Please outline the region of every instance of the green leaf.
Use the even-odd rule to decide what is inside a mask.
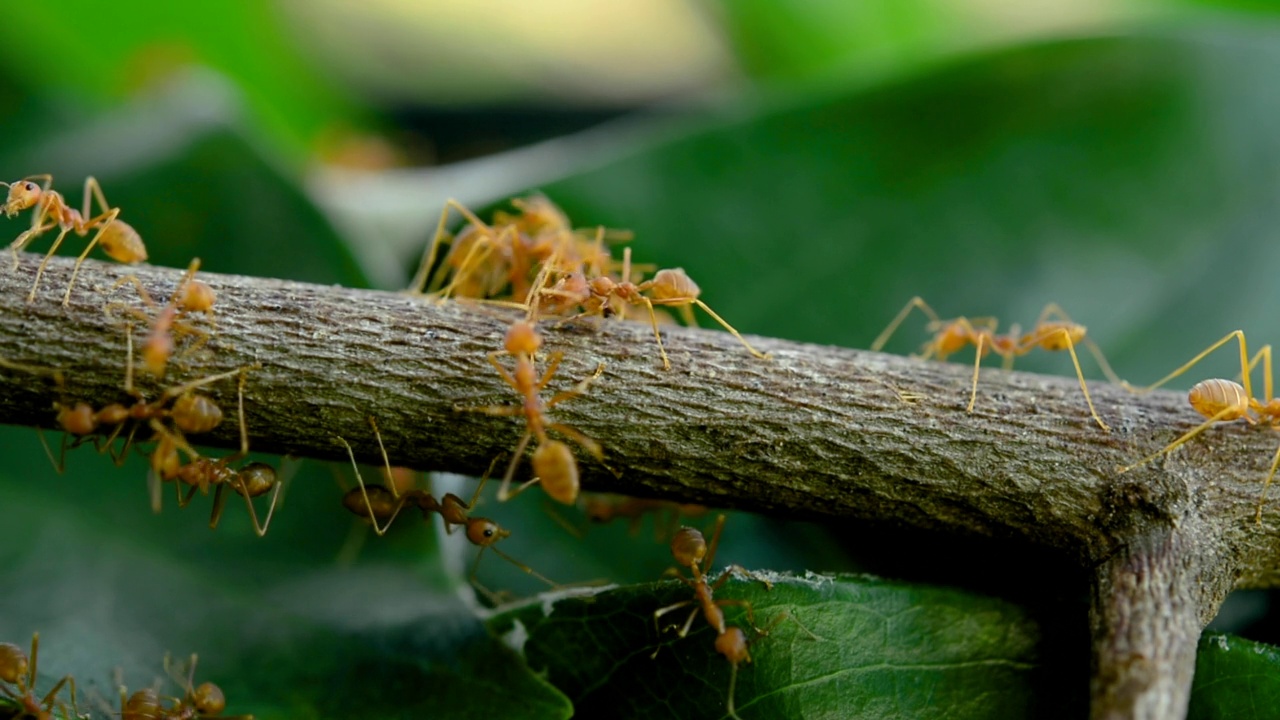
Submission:
[[[755,623],[768,634],[748,633],[752,663],[740,665],[735,696],[741,717],[983,718],[1031,716],[1039,634],[1036,623],[1014,604],[955,590],[892,582],[869,577],[769,576],[774,587],[734,576],[714,597],[748,601],[754,606]],[[655,630],[654,611],[692,598],[690,589],[680,583],[669,582],[615,588],[587,595],[552,598],[492,617],[490,626],[522,642],[527,662],[573,699],[577,713],[593,717],[722,717],[724,713],[732,666],[713,649],[716,634],[699,613],[687,638]],[[728,624],[749,627],[745,608],[726,606]],[[680,610],[662,616],[663,628],[683,623],[689,612]]]
[[[1188,720],[1214,720],[1230,718],[1237,720],[1274,717],[1276,707],[1280,705],[1280,650],[1273,646],[1248,640],[1232,635],[1208,632],[1200,641]]]

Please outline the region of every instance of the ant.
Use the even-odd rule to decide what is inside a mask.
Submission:
[[[505,382],[524,398],[522,405],[478,406],[455,406],[455,411],[479,412],[499,416],[524,416],[527,426],[504,476],[498,495],[499,501],[506,501],[539,481],[549,496],[563,504],[574,504],[580,487],[577,463],[568,445],[548,437],[547,430],[554,430],[570,438],[599,460],[603,460],[603,451],[597,442],[563,423],[548,422],[545,411],[559,403],[584,393],[589,385],[602,374],[605,365],[601,363],[594,374],[584,379],[572,389],[558,393],[544,403],[539,395],[555,375],[563,355],[559,351],[552,355],[542,376],[538,378],[533,356],[542,345],[542,338],[530,320],[514,322],[504,337],[504,350],[488,353],[488,360]],[[536,476],[509,493],[509,488],[520,460],[531,439],[536,437],[539,443],[530,459]],[[516,359],[514,373],[507,370],[497,359],[500,354],[512,354]]]
[[[33,302],[42,275],[49,261],[70,231],[83,238],[96,227],[97,232],[77,259],[62,304],[68,305],[75,279],[84,260],[93,248],[100,244],[111,258],[124,263],[137,263],[147,260],[147,252],[141,237],[133,227],[118,218],[121,209],[109,206],[97,180],[91,176],[85,180],[83,209],[79,211],[69,206],[61,194],[51,189],[52,175],[42,173],[13,183],[0,183],[9,189],[2,211],[10,218],[22,211],[35,207],[31,227],[18,236],[10,245],[15,271],[18,266],[18,253],[36,237],[56,227],[61,229],[52,246],[39,266],[27,302]],[[96,200],[103,212],[96,216],[90,216],[92,200]],[[41,185],[34,180],[44,180]]]
[[[604,524],[623,517],[629,521],[629,533],[635,536],[645,515],[650,514],[654,515],[654,528],[655,536],[660,542],[674,531],[681,517],[700,517],[709,510],[705,506],[694,504],[682,504],[667,500],[603,494],[594,494],[584,498],[583,509],[586,516],[593,523]],[[663,512],[667,514],[667,523],[662,522]]]
[[[192,392],[199,387],[240,374],[255,366],[250,366],[202,378],[165,390],[155,402],[149,402],[133,385],[133,365],[132,324],[126,331],[126,369],[124,390],[136,399],[130,407],[120,403],[112,403],[97,410],[85,402],[77,402],[72,405],[54,403],[58,411],[57,422],[65,433],[59,458],[54,464],[59,473],[64,470],[66,450],[76,447],[88,436],[96,432],[101,425],[114,425],[116,429],[100,444],[96,437],[93,442],[100,452],[107,450],[117,464],[122,464],[132,443],[139,423],[170,419],[179,431],[192,434],[206,433],[220,425],[223,416],[220,407],[207,396]],[[136,421],[118,455],[110,450],[113,444],[129,420]],[[76,441],[68,446],[66,439],[68,435],[78,436]],[[52,458],[52,453],[46,445],[46,450]],[[172,407],[165,407],[172,400]]]
[[[1031,331],[1021,335],[1019,326],[1015,324],[1006,334],[996,334],[997,320],[990,317],[972,318],[960,317],[944,320],[918,295],[909,301],[871,345],[871,351],[880,351],[913,308],[918,309],[931,320],[926,328],[935,335],[924,347],[920,359],[936,358],[940,360],[970,344],[976,346],[971,394],[967,411],[972,412],[975,405],[981,360],[990,351],[1003,358],[1003,369],[1011,370],[1014,359],[1037,349],[1052,351],[1069,350],[1083,394],[1092,417],[1104,432],[1110,432],[1110,428],[1096,412],[1074,347],[1079,343],[1090,351],[1109,380],[1116,383],[1123,383],[1115,374],[1096,344],[1086,336],[1087,328],[1071,320],[1057,304],[1051,303],[1045,306]]]
[[[668,306],[679,309],[687,324],[697,326],[692,310],[693,305],[700,307],[742,343],[753,356],[762,359],[770,359],[770,355],[758,351],[734,328],[699,298],[701,291],[698,285],[680,268],[658,270],[651,279],[637,284],[631,280],[631,248],[625,248],[621,280],[615,280],[605,273],[589,279],[571,274],[549,289],[539,291],[540,294],[560,298],[554,307],[565,310],[580,305],[586,310],[573,318],[597,314],[607,317],[620,312],[610,304],[613,298],[632,305],[643,306],[647,310],[665,369],[669,370],[671,365],[662,342],[654,306]],[[652,297],[645,296],[645,292],[652,292]]]
[[[121,720],[198,720],[217,717],[223,720],[254,720],[254,715],[221,716],[227,704],[223,691],[213,682],[205,682],[196,687],[193,682],[198,656],[193,653],[187,667],[187,673],[184,678],[173,669],[170,657],[166,654],[164,661],[165,672],[184,688],[184,696],[180,698],[165,698],[174,702],[168,708],[164,707],[158,691],[150,688],[138,691],[126,698],[127,690],[120,686],[121,708]]]
[[[451,198],[446,201],[433,239],[424,254],[418,270],[410,284],[408,291],[414,294],[423,294],[440,279],[438,275],[452,266],[455,270],[453,279],[437,293],[441,300],[456,292],[465,297],[488,297],[502,287],[506,280],[506,269],[500,266],[491,268],[477,279],[475,274],[496,248],[501,249],[504,239],[515,236],[516,228],[508,226],[497,232],[458,201]],[[440,247],[449,237],[446,226],[450,209],[456,210],[469,222],[452,240],[452,245],[437,276],[429,278],[429,274],[436,261],[436,256]]]
[[[746,634],[741,628],[727,624],[722,607],[732,605],[741,606],[746,609],[748,623],[758,635],[765,636],[779,621],[792,618],[814,641],[820,639],[786,612],[773,619],[767,629],[755,627],[753,607],[749,601],[738,599],[714,599],[713,595],[736,570],[764,583],[767,590],[773,587],[769,581],[737,565],[729,565],[714,582],[709,582],[702,565],[711,568],[726,518],[724,514],[718,515],[710,546],[698,529],[686,526],[681,528],[672,539],[671,552],[677,563],[689,570],[691,577],[687,578],[677,575],[677,579],[694,590],[694,597],[659,609],[654,612],[654,623],[657,628],[662,616],[690,605],[695,606],[684,623],[677,632],[677,638],[683,638],[687,635],[699,611],[717,634],[715,648],[732,665],[727,698],[727,709],[729,716],[741,720],[736,712],[734,697],[738,665],[751,662]],[[657,657],[660,646],[651,657]]]
[[[63,715],[67,716],[67,709],[64,703],[56,700],[58,694],[65,685],[69,685],[74,716],[79,718],[74,677],[64,675],[42,699],[37,700],[34,692],[37,670],[39,632],[32,635],[32,643],[29,657],[19,646],[8,642],[0,643],[0,694],[18,703],[21,707],[18,717],[32,717],[38,720],[54,720],[53,710],[55,703]]]
[[[1216,378],[1201,381],[1192,387],[1188,394],[1188,401],[1194,409],[1207,419],[1159,451],[1129,465],[1118,468],[1119,473],[1127,472],[1177,448],[1217,423],[1242,419],[1251,425],[1266,421],[1272,428],[1280,424],[1280,399],[1274,398],[1270,345],[1265,345],[1252,359],[1248,356],[1246,338],[1241,330],[1235,330],[1209,346],[1186,363],[1151,385],[1136,389],[1124,382],[1125,387],[1135,394],[1149,393],[1181,375],[1217,349],[1234,339],[1238,341],[1242,371],[1241,382]],[[1271,466],[1261,494],[1255,521],[1260,524],[1267,491],[1280,465],[1280,449],[1278,449]],[[1251,372],[1260,361],[1264,361],[1264,399],[1260,401],[1252,395]]]
[[[513,565],[553,587],[560,586],[494,546],[512,533],[488,518],[473,517],[469,514],[475,506],[484,487],[501,457],[496,457],[482,477],[470,501],[464,503],[460,497],[448,492],[440,502],[427,491],[411,487],[401,493],[393,486],[364,483],[352,448],[342,436],[334,436],[347,450],[359,487],[345,492],[342,501],[343,506],[355,515],[367,518],[375,534],[383,537],[405,506],[417,507],[425,521],[432,512],[438,513],[443,520],[446,533],[451,535],[456,527],[463,526],[468,542],[480,548],[471,567],[469,581],[489,597],[496,600],[497,595],[480,583],[477,578],[478,566],[485,551],[490,550]],[[375,419],[370,416],[370,422],[383,455],[386,471],[392,473]]]
[[[209,524],[210,529],[216,529],[225,508],[227,488],[243,497],[257,537],[263,537],[267,533],[284,484],[273,467],[263,462],[252,462],[237,470],[228,466],[248,456],[249,444],[243,401],[247,370],[243,368],[237,371],[240,376],[238,392],[238,419],[240,431],[240,447],[237,453],[216,459],[200,456],[185,442],[180,433],[167,429],[156,418],[149,421],[156,434],[157,445],[151,456],[152,472],[148,475],[153,511],[160,512],[160,482],[175,480],[187,485],[189,489],[184,498],[180,487],[176,487],[179,508],[189,505],[196,491],[206,494],[210,485],[215,486],[214,502]],[[253,499],[272,492],[266,519],[260,525]],[[185,464],[181,463],[179,449],[187,453],[191,460]]]
[[[126,308],[131,313],[150,323],[150,332],[141,351],[143,368],[156,377],[162,377],[175,348],[174,333],[196,335],[199,339],[193,346],[184,351],[184,355],[196,351],[208,341],[209,334],[180,321],[189,313],[200,312],[211,318],[213,307],[216,301],[216,293],[209,285],[194,278],[201,264],[200,258],[194,258],[166,303],[152,320],[135,308]],[[158,306],[136,276],[130,275],[118,280],[113,290],[126,283],[132,283],[145,304],[152,309]],[[110,316],[110,307],[119,307],[119,303],[106,308]]]

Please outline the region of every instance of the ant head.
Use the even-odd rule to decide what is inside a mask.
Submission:
[[[706,540],[701,532],[695,528],[683,526],[676,533],[672,539],[671,546],[671,552],[678,564],[684,567],[691,568],[705,557],[707,550]]]
[[[654,298],[658,300],[684,298],[694,299],[700,295],[700,288],[681,268],[659,270],[650,281],[649,287],[653,294]]]
[[[209,682],[205,682],[196,687],[190,694],[190,700],[197,710],[203,715],[218,715],[225,709],[226,703],[224,694],[216,684]]]
[[[494,522],[486,518],[470,518],[466,524],[466,534],[469,541],[473,544],[480,547],[489,547],[510,535],[510,531],[504,529]]]
[[[506,334],[504,341],[504,347],[506,351],[515,355],[532,355],[541,347],[542,339],[533,323],[526,321],[517,321],[511,325]]]
[[[739,628],[735,626],[731,626],[716,638],[715,643],[716,650],[726,658],[731,664],[736,665],[742,662],[751,662],[745,633]]]
[[[0,681],[13,685],[25,682],[28,669],[28,657],[23,649],[13,643],[0,643]]]
[[[239,473],[243,491],[249,497],[258,497],[266,493],[274,487],[277,481],[277,473],[271,465],[260,462],[254,462],[243,467]]]
[[[84,402],[79,402],[70,408],[64,406],[60,407],[57,417],[57,421],[64,431],[74,435],[86,435],[95,431],[98,425],[93,408]]]
[[[520,211],[519,225],[524,231],[535,233],[545,230],[554,230],[567,229],[570,225],[569,220],[563,211],[544,195],[536,194],[521,198],[516,198],[511,201],[512,205]]]
[[[551,498],[561,503],[571,505],[576,501],[580,487],[578,466],[570,448],[563,442],[555,440],[548,440],[539,445],[532,454],[531,463],[535,474],[540,477],[543,489]]]
[[[617,286],[614,280],[606,275],[602,275],[589,280],[589,286],[592,293],[598,296],[607,296],[613,293]]]
[[[23,180],[8,185],[9,189],[3,209],[6,215],[11,217],[22,211],[33,207],[39,200],[43,193],[42,187],[38,184],[29,180]]]

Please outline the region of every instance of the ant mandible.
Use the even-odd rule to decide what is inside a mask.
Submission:
[[[52,246],[39,266],[27,301],[33,303],[43,271],[69,231],[83,237],[96,228],[97,232],[77,259],[63,301],[64,306],[69,304],[70,295],[78,272],[84,260],[92,249],[100,244],[111,258],[124,263],[135,263],[147,260],[147,252],[140,236],[134,228],[118,218],[121,209],[109,206],[96,179],[91,176],[85,180],[83,209],[79,211],[69,206],[61,194],[50,189],[53,176],[43,173],[12,183],[0,182],[0,186],[8,186],[8,194],[2,210],[10,218],[22,211],[35,207],[31,227],[18,236],[10,245],[15,271],[18,265],[18,253],[36,237],[56,227],[61,229]],[[90,218],[91,200],[96,200],[103,212]],[[44,180],[41,185],[34,180]]]

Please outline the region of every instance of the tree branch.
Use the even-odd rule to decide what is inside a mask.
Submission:
[[[1157,392],[1139,398],[1111,385],[1090,383],[1094,402],[1114,431],[1105,434],[1090,418],[1076,379],[984,370],[974,413],[967,413],[969,367],[760,337],[751,341],[774,359],[756,360],[727,333],[670,327],[663,330],[673,369],[663,371],[650,328],[638,322],[542,324],[546,350],[564,352],[565,361],[549,390],[567,389],[604,362],[604,372],[587,393],[555,407],[554,415],[602,443],[608,466],[582,457],[583,484],[590,488],[744,508],[782,515],[872,519],[952,532],[1017,538],[1070,552],[1100,577],[1094,612],[1098,637],[1155,667],[1139,684],[1185,710],[1186,646],[1171,654],[1152,646],[1154,634],[1113,630],[1157,621],[1187,632],[1211,618],[1227,588],[1276,586],[1280,536],[1274,511],[1253,524],[1258,494],[1277,440],[1274,433],[1233,423],[1213,429],[1168,457],[1121,475],[1115,469],[1157,449],[1201,421],[1180,392]],[[334,435],[346,436],[364,462],[381,461],[367,418],[376,415],[392,464],[478,475],[497,454],[512,451],[524,428],[518,419],[455,411],[454,406],[516,403],[518,399],[485,360],[518,312],[481,304],[432,302],[400,294],[201,273],[218,294],[216,336],[204,349],[174,364],[168,384],[261,362],[249,376],[245,407],[255,450],[337,460],[346,458]],[[134,273],[155,298],[168,298],[181,271],[86,261],[68,307],[59,304],[72,262],[54,258],[34,304],[24,302],[38,259],[25,255],[17,272],[0,271],[0,359],[64,369],[70,397],[61,397],[56,383],[20,371],[0,370],[0,422],[53,427],[53,402],[77,399],[99,406],[122,398],[125,341],[120,319],[109,319],[103,306],[121,302],[142,308],[131,285],[111,290],[120,278]],[[1115,671],[1115,653],[1100,660],[1098,698],[1131,692],[1135,674]],[[229,422],[198,441],[227,448],[238,445],[237,424]],[[236,407],[233,381],[208,388],[225,410]],[[1176,548],[1209,547],[1178,566]],[[1124,579],[1150,565],[1154,585]],[[1169,696],[1169,686],[1183,686],[1183,695]],[[1215,590],[1190,592],[1188,582]]]

